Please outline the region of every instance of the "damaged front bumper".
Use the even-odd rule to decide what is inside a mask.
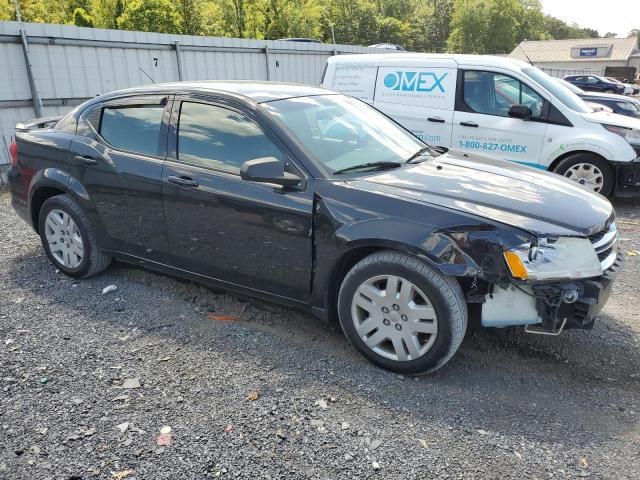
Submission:
[[[602,310],[610,295],[613,283],[621,268],[624,257],[618,252],[614,260],[601,276],[579,280],[535,284],[530,286],[512,284],[505,288],[494,286],[492,291],[486,295],[481,308],[481,324],[486,327],[527,326],[528,331],[535,333],[558,333],[564,329],[591,329],[598,315]],[[535,326],[536,330],[529,330]]]

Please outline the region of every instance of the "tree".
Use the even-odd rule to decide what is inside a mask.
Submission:
[[[322,34],[324,39],[329,41],[332,37],[330,24],[334,25],[335,36],[338,43],[342,43],[366,45],[374,43],[378,43],[376,16],[377,8],[375,3],[370,0],[328,0],[325,4],[321,22],[322,26]]]
[[[88,12],[90,12],[95,27],[99,28],[114,29],[118,28],[118,19],[124,11],[126,6],[125,0],[88,0]]]
[[[175,3],[181,18],[182,33],[188,35],[198,35],[201,33],[202,25],[202,16],[203,0],[177,0]]]
[[[605,38],[613,38],[617,37],[617,33],[612,32],[608,32],[602,37]]]
[[[376,18],[376,25],[377,37],[380,42],[383,42],[397,44],[406,45],[408,36],[409,36],[411,29],[411,25],[396,18],[384,16],[380,16]]]
[[[246,25],[246,35],[253,38],[275,39],[289,37],[319,38],[321,36],[320,19],[322,12],[321,8],[315,0],[256,0],[248,8],[248,21]]]
[[[171,0],[131,0],[126,6],[122,14],[117,21],[118,27],[125,30],[132,30],[149,32],[170,33],[180,33],[182,28],[180,16],[174,4]]]
[[[640,29],[634,29],[629,32],[628,37],[640,37]]]
[[[510,53],[517,44],[516,40],[519,26],[519,20],[522,16],[522,4],[517,0],[489,0],[487,4],[486,12],[488,17],[486,24],[487,29],[484,36],[484,48],[483,53]]]
[[[522,9],[517,36],[516,43],[519,43],[525,40],[542,40],[548,38],[549,34],[545,30],[545,19],[540,1],[541,0],[521,0]]]
[[[482,0],[454,0],[453,7],[453,12],[451,22],[451,32],[447,41],[449,51],[457,53],[480,53],[484,51],[487,28],[487,10],[486,3]]]
[[[417,3],[415,10],[412,16],[412,23],[411,42],[408,46],[412,47],[418,50],[441,52],[445,50],[447,41],[451,31],[451,19],[453,7],[453,0],[422,0]]]
[[[77,26],[82,27],[93,27],[93,19],[84,8],[78,7],[73,11],[72,23]]]

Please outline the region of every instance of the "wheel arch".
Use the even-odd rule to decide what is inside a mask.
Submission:
[[[460,283],[459,276],[469,276],[470,270],[466,268],[462,269],[460,265],[437,262],[421,249],[412,245],[396,241],[369,239],[371,240],[361,240],[350,245],[334,262],[327,278],[315,287],[322,289],[325,293],[324,302],[327,320],[333,322],[337,320],[337,302],[339,290],[346,275],[356,264],[368,256],[380,251],[394,251],[410,255],[420,260],[444,274],[453,278]]]
[[[610,162],[602,155],[598,153],[592,151],[586,150],[574,150],[567,152],[560,155],[552,161],[547,170],[554,173],[555,169],[562,161],[570,156],[578,154],[586,154],[595,156],[599,158],[608,163]]]
[[[89,197],[87,192],[83,185],[77,180],[66,172],[53,168],[48,168],[37,172],[34,176],[31,182],[29,192],[29,214],[34,230],[39,233],[38,219],[40,210],[46,200],[56,195],[69,194],[77,199],[88,201]]]

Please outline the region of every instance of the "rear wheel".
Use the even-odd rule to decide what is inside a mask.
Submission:
[[[554,172],[564,176],[575,181],[583,187],[608,197],[612,193],[614,185],[614,172],[610,165],[600,157],[587,153],[576,153],[566,157],[555,167]]]
[[[467,310],[464,296],[458,283],[453,278],[445,276],[419,259],[403,253],[391,251],[384,251],[370,255],[355,265],[345,278],[339,292],[338,307],[341,326],[352,345],[364,356],[378,366],[398,373],[413,374],[426,373],[440,368],[455,354],[463,339],[467,324]]]
[[[111,257],[103,253],[98,246],[95,232],[90,221],[79,205],[68,195],[57,195],[45,201],[39,213],[39,232],[44,249],[47,255],[57,268],[66,274],[75,277],[85,278],[96,274],[107,268],[111,261]]]

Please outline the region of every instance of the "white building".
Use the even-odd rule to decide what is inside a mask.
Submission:
[[[635,67],[636,72],[640,72],[640,49],[637,36],[628,38],[603,38],[536,41],[523,41],[508,56],[529,62],[555,76],[584,73],[590,73],[598,75],[604,74],[605,67]]]

